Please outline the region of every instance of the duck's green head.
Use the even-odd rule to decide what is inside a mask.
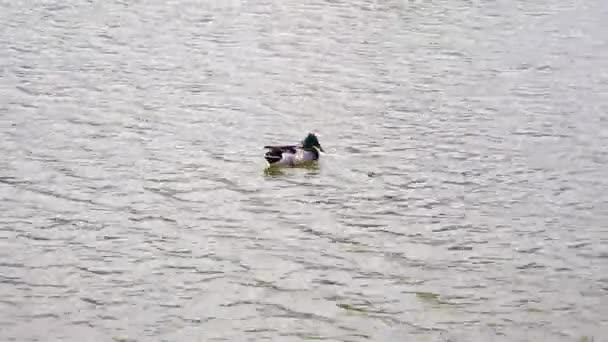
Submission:
[[[311,149],[316,148],[321,151],[325,152],[321,146],[318,139],[316,135],[312,133],[309,133],[302,143],[302,147],[305,149]]]

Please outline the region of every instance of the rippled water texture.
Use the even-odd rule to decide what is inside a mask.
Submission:
[[[520,341],[605,341],[608,334],[608,44],[608,4],[605,0],[473,1],[250,0],[209,3],[202,1],[5,1],[0,1],[0,335],[2,341]],[[265,144],[298,143],[308,131],[317,131],[327,152],[317,168],[264,173],[263,148]]]

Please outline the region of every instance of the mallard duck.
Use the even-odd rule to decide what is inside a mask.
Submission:
[[[270,166],[297,166],[308,163],[318,161],[321,152],[325,152],[321,146],[316,135],[312,133],[309,133],[300,145],[270,146],[264,146],[264,148],[269,150],[264,157]]]

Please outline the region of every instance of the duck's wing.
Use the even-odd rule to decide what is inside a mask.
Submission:
[[[268,145],[263,147],[266,149],[270,149],[273,152],[279,152],[283,153],[285,152],[295,154],[297,150],[297,145]]]
[[[297,150],[297,146],[293,145],[271,146],[268,145],[263,147],[270,150],[264,154],[266,155],[263,157],[267,160],[269,164],[293,164],[293,160],[296,154]]]

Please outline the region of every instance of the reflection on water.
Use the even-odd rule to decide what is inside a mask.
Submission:
[[[293,167],[289,167],[270,165],[263,169],[266,176],[284,176],[288,174],[294,170],[303,170],[302,174],[310,176],[320,174],[320,169],[319,162],[312,162],[310,163],[304,163]]]

